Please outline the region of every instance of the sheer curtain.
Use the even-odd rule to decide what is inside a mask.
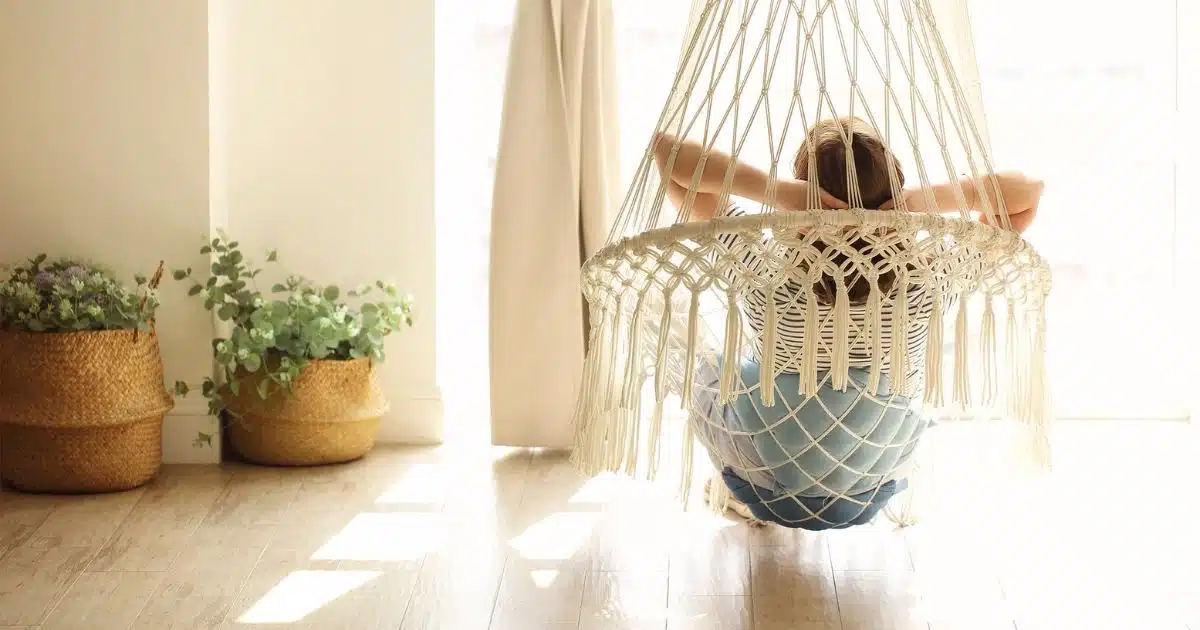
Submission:
[[[439,105],[438,282],[439,378],[446,401],[450,437],[474,440],[487,431],[488,397],[488,317],[490,216],[510,42],[517,0],[439,0],[439,44],[438,63]],[[621,194],[628,188],[667,95],[677,62],[692,0],[613,0],[618,75]]]

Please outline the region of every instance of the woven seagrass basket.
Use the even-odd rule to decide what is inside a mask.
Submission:
[[[230,402],[231,420],[229,435],[234,452],[249,462],[277,466],[306,466],[346,462],[364,457],[374,445],[381,417],[390,407],[380,388],[372,361],[366,358],[353,360],[320,360],[309,363],[294,383],[290,392],[275,392],[263,401],[256,393],[254,375],[244,375],[240,382],[239,395]]]
[[[29,492],[79,493],[127,490],[147,483],[158,473],[162,462],[162,430],[164,418],[173,406],[173,398],[166,392],[158,341],[155,333],[126,330],[41,333],[0,330],[0,480],[5,486]]]

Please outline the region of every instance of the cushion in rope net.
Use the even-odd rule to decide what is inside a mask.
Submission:
[[[761,520],[804,529],[828,529],[869,522],[893,494],[904,487],[908,480],[895,477],[900,467],[908,461],[928,423],[910,398],[891,391],[885,374],[875,390],[868,390],[869,370],[851,368],[845,392],[828,386],[829,374],[818,375],[823,384],[815,397],[798,394],[798,374],[777,375],[775,405],[767,408],[753,391],[741,392],[726,405],[719,400],[720,365],[698,367],[689,420],[694,433],[707,450],[729,491]],[[741,382],[760,387],[760,363],[746,359],[739,367]]]

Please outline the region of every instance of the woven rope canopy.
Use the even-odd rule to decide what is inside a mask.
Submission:
[[[971,56],[950,53],[928,0],[696,0],[668,101],[607,242],[584,266],[581,285],[590,309],[590,341],[577,411],[575,463],[589,475],[607,471],[656,477],[664,467],[665,446],[678,447],[685,497],[692,480],[693,444],[699,439],[716,467],[747,483],[784,524],[839,527],[855,520],[822,513],[836,499],[866,508],[887,482],[898,478],[924,434],[926,412],[941,408],[996,409],[1027,429],[1029,456],[1048,467],[1048,393],[1044,376],[1045,304],[1052,282],[1047,264],[1011,227],[1002,195],[970,197],[969,183],[995,181],[974,89],[959,79]],[[894,209],[863,209],[861,161],[846,159],[847,210],[822,209],[813,143],[806,136],[818,121],[850,117],[868,125],[899,162],[889,174]],[[672,170],[685,140],[733,158],[717,198],[721,213],[711,220],[691,221],[696,193],[672,204],[656,155],[665,137],[674,142],[665,169]],[[808,210],[788,208],[777,184],[791,178],[794,155],[807,144]],[[754,163],[769,174],[764,198],[757,203],[734,196],[733,163]],[[802,499],[808,510],[802,517],[773,510],[787,499]],[[937,195],[958,201],[953,212],[918,212],[909,206],[938,207]],[[854,154],[850,136],[843,134],[846,155]],[[694,174],[698,182],[706,160],[702,156]]]

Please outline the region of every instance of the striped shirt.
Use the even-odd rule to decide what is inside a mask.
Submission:
[[[800,372],[804,337],[807,293],[804,283],[790,279],[774,291],[776,314],[774,367],[778,374]],[[909,391],[918,391],[922,386],[926,348],[929,340],[930,320],[934,307],[933,293],[921,286],[909,286],[907,296],[908,323],[907,338]],[[849,366],[853,368],[871,368],[873,340],[866,334],[869,315],[866,304],[856,305],[848,306],[849,322]],[[815,354],[818,372],[832,370],[831,357],[835,336],[833,305],[820,303],[817,308],[819,330],[818,347]],[[767,296],[763,289],[752,288],[742,296],[742,309],[753,330],[761,335],[755,341],[756,358],[762,359],[762,331],[765,327]],[[747,247],[742,242],[743,234],[723,233],[718,238],[733,256],[739,256],[746,269],[758,274],[770,273],[770,267],[757,253],[758,247]],[[894,333],[893,316],[896,306],[894,295],[882,299],[881,330],[882,374],[888,374]],[[782,250],[777,254],[781,259],[795,265],[799,256],[797,252]],[[741,267],[731,265],[726,273],[732,279],[739,274]],[[726,216],[740,216],[746,213],[730,205]],[[952,304],[944,303],[943,311]]]

